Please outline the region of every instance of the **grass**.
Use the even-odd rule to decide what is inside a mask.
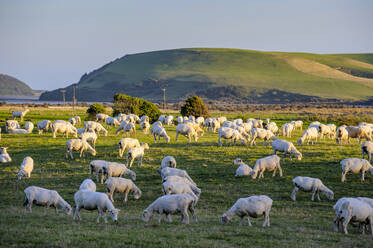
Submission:
[[[349,227],[350,234],[334,233],[332,229],[332,222],[335,215],[332,207],[336,201],[329,201],[321,195],[322,201],[311,202],[309,193],[297,193],[297,202],[291,202],[292,178],[300,175],[320,178],[330,188],[334,191],[336,199],[346,196],[362,196],[373,197],[373,177],[367,174],[366,181],[360,182],[360,175],[348,175],[346,184],[339,181],[341,172],[339,161],[347,157],[360,157],[360,146],[356,140],[347,145],[336,145],[334,140],[325,139],[312,146],[299,146],[304,158],[302,161],[282,162],[283,177],[271,177],[271,173],[265,173],[265,179],[234,178],[236,167],[231,164],[235,158],[239,157],[252,167],[256,160],[272,153],[270,146],[262,146],[260,141],[257,147],[243,146],[242,145],[217,147],[217,134],[207,133],[196,142],[188,144],[183,136],[175,143],[175,126],[166,128],[172,140],[170,144],[160,143],[155,144],[150,136],[144,135],[137,126],[137,138],[142,142],[147,142],[151,147],[146,152],[143,166],[138,166],[136,162],[132,168],[137,174],[136,185],[144,192],[140,200],[134,200],[131,195],[127,204],[122,204],[123,194],[115,194],[115,206],[121,209],[118,223],[96,224],[95,219],[97,212],[81,211],[82,221],[78,222],[62,214],[56,216],[51,208],[44,217],[42,207],[33,206],[33,213],[23,213],[24,190],[27,186],[34,185],[57,190],[63,198],[73,205],[73,196],[82,181],[88,177],[88,165],[90,160],[97,159],[124,162],[118,155],[117,141],[124,135],[114,136],[115,129],[111,128],[107,137],[100,136],[97,145],[98,156],[93,157],[88,154],[86,158],[80,158],[74,152],[75,160],[65,159],[65,143],[67,139],[60,136],[53,140],[50,133],[40,136],[34,132],[28,135],[2,134],[1,146],[8,146],[13,162],[0,165],[0,246],[5,247],[15,246],[30,247],[36,246],[85,247],[121,246],[132,247],[236,247],[240,246],[263,247],[372,247],[372,236],[359,234],[356,228]],[[156,170],[165,155],[172,155],[176,158],[179,168],[186,170],[202,190],[202,194],[196,210],[199,223],[187,225],[180,223],[177,216],[173,216],[173,223],[159,225],[155,218],[148,223],[143,223],[140,218],[142,211],[161,194],[161,180]],[[238,226],[239,218],[235,216],[230,224],[224,226],[220,222],[220,217],[239,197],[246,197],[255,194],[266,194],[274,200],[270,218],[271,227],[262,229],[263,218],[251,219],[254,227]],[[35,122],[45,119],[66,119],[76,114],[84,117],[84,110],[59,110],[31,110],[25,118]],[[16,180],[16,172],[25,156],[31,156],[35,162],[34,170],[30,179]],[[279,121],[275,120],[279,126],[288,120],[286,114],[277,114]],[[0,108],[0,121],[10,117],[8,111]],[[302,133],[298,129],[289,140],[295,142]],[[98,191],[105,192],[105,187],[97,183]],[[230,118],[239,116],[231,113]]]

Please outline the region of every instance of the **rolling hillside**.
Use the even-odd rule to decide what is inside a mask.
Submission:
[[[39,94],[35,91],[31,89],[28,85],[21,81],[13,77],[4,74],[0,74],[0,97],[37,97],[40,93]]]
[[[299,53],[265,52],[248,50],[197,48],[193,49],[185,49],[167,50],[128,55],[107,64],[91,73],[83,75],[78,83],[77,98],[81,101],[92,101],[96,100],[111,101],[114,93],[118,92],[153,100],[162,99],[162,88],[166,88],[167,99],[178,100],[194,94],[210,99],[227,100],[243,100],[247,102],[264,103],[281,103],[292,102],[327,101],[331,100],[342,101],[366,101],[373,95],[373,54],[343,54],[327,55]],[[61,96],[59,89],[41,95],[40,100],[59,100]],[[67,89],[67,99],[71,99],[72,91],[71,85]]]

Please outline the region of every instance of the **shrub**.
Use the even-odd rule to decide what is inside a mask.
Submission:
[[[152,123],[157,120],[158,120],[159,115],[161,115],[160,111],[156,105],[143,99],[135,97],[133,97],[123,94],[118,94],[118,93],[114,95],[113,115],[115,116],[119,114],[120,113],[126,113],[126,114],[130,113],[138,115],[140,117],[143,115],[147,115]]]
[[[181,107],[181,115],[186,116],[192,115],[196,117],[201,117],[199,116],[205,117],[205,118],[209,116],[208,110],[206,106],[201,98],[197,96],[194,96],[187,99],[185,105]]]
[[[91,106],[87,109],[88,119],[94,119],[96,115],[96,114],[101,113],[105,113],[105,109],[104,106],[98,103],[93,103],[95,104],[89,105]]]

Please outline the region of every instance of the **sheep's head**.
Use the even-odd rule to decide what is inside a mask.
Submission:
[[[133,172],[131,174],[131,179],[134,181],[136,181],[136,174],[137,173]]]
[[[334,198],[334,193],[330,190],[326,190],[328,191],[324,191],[323,193],[329,200],[333,200]]]
[[[236,158],[233,163],[233,165],[241,165],[243,163],[242,159],[238,158]]]
[[[229,223],[231,219],[231,217],[230,217],[224,213],[221,217],[221,221],[223,225],[224,223],[224,225]]]
[[[7,151],[8,147],[1,147],[0,150],[1,148],[1,153],[7,153]]]
[[[143,143],[142,146],[144,149],[149,149],[149,145],[147,143]]]
[[[302,154],[299,152],[298,151],[295,155],[297,160],[300,161],[302,158]]]
[[[25,171],[24,170],[20,170],[17,174],[18,180],[21,180],[23,178],[21,177],[26,177],[27,175]]]
[[[97,154],[96,149],[95,151],[92,147],[92,150],[90,152],[92,156],[96,156]]]
[[[301,139],[300,137],[297,142],[299,144],[297,145],[302,145],[303,141],[302,137]]]
[[[113,221],[116,222],[118,220],[118,216],[120,209],[118,209],[114,208],[114,209],[108,211],[109,214]]]
[[[139,189],[135,191],[134,194],[134,199],[136,199],[136,200],[140,198],[142,194],[142,191]]]
[[[65,204],[67,205],[62,208],[63,212],[67,215],[71,215],[72,211],[72,207],[68,204]]]
[[[149,210],[144,210],[142,214],[142,221],[147,222],[153,217],[153,213],[148,211]]]

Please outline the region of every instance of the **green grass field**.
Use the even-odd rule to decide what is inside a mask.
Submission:
[[[127,204],[122,203],[124,195],[116,194],[115,206],[121,209],[118,223],[114,223],[109,219],[108,224],[96,223],[97,211],[90,212],[81,210],[82,221],[78,222],[60,212],[57,217],[51,208],[44,217],[42,207],[33,206],[33,213],[23,213],[24,189],[30,185],[34,185],[57,190],[63,198],[74,206],[73,197],[80,184],[89,174],[88,164],[92,159],[126,162],[119,158],[117,142],[124,135],[115,135],[115,129],[111,127],[107,137],[100,136],[96,146],[98,154],[95,158],[87,153],[86,158],[79,158],[75,151],[75,160],[65,159],[65,143],[67,139],[60,136],[53,140],[51,133],[39,136],[36,132],[27,135],[2,133],[1,146],[7,146],[13,162],[0,165],[0,247],[33,247],[37,246],[60,247],[235,247],[243,246],[248,247],[373,247],[372,235],[359,235],[357,228],[350,227],[348,235],[332,232],[334,214],[332,207],[338,198],[346,196],[360,196],[373,197],[373,177],[367,174],[364,182],[360,182],[360,175],[348,175],[346,183],[340,183],[341,170],[339,161],[348,157],[360,157],[360,147],[356,139],[350,145],[337,145],[334,140],[324,139],[315,144],[298,147],[304,157],[302,161],[282,161],[283,177],[272,177],[270,173],[265,173],[265,179],[234,178],[236,167],[231,164],[237,156],[252,167],[256,160],[273,153],[270,146],[262,146],[260,141],[256,147],[237,145],[229,148],[226,143],[222,148],[217,146],[217,134],[207,133],[196,142],[188,144],[186,138],[182,137],[175,143],[175,126],[166,128],[172,140],[169,144],[163,142],[155,144],[150,135],[144,135],[138,127],[136,137],[142,142],[147,142],[150,146],[145,155],[144,163],[140,168],[136,162],[132,168],[137,174],[136,185],[144,192],[140,200],[134,200],[131,195]],[[186,225],[178,221],[179,217],[173,216],[173,223],[158,224],[156,217],[148,223],[141,222],[141,212],[152,202],[161,195],[161,179],[156,171],[163,157],[172,154],[176,159],[178,168],[185,169],[202,190],[201,198],[196,207],[196,212],[199,223]],[[263,218],[251,219],[253,227],[239,226],[239,218],[235,216],[230,224],[224,226],[220,222],[220,216],[235,203],[238,198],[258,194],[266,194],[274,200],[270,216],[271,227],[262,229]],[[296,202],[291,201],[290,195],[293,188],[291,179],[300,175],[320,178],[335,194],[335,201],[329,201],[321,195],[322,201],[310,202],[311,194],[298,192]],[[24,120],[32,120],[35,124],[40,120],[67,119],[75,114],[85,116],[83,111],[57,110],[32,110]],[[16,174],[22,161],[25,156],[31,156],[34,160],[34,169],[31,178],[17,181]],[[8,111],[0,110],[1,126],[5,119],[10,117]],[[279,127],[286,121],[287,115],[276,115],[282,121],[276,121]],[[289,140],[295,143],[302,131],[296,131]],[[104,186],[97,183],[98,191],[105,192]]]

